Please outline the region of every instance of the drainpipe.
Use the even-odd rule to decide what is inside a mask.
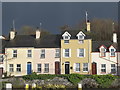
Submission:
[[[88,74],[90,74],[90,65],[91,67],[90,62],[90,54],[89,56],[90,52],[89,53],[90,49],[89,51],[90,47],[89,44],[90,46],[89,41],[88,39],[88,66],[89,66],[88,70]]]

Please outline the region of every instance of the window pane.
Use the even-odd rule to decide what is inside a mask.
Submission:
[[[84,57],[84,49],[79,49],[79,57]]]
[[[44,67],[45,73],[47,73],[49,72],[49,64],[45,64],[45,69]]]
[[[45,58],[45,50],[43,50],[45,49],[41,50],[41,53],[40,58]]]
[[[69,40],[64,40],[64,43],[69,43]]]
[[[76,63],[76,71],[80,71],[80,63]]]
[[[37,72],[41,72],[41,64],[37,64]]]
[[[83,71],[88,71],[88,63],[83,63]]]
[[[69,49],[65,49],[65,57],[69,57]]]

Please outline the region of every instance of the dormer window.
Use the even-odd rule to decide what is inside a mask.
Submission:
[[[111,49],[110,52],[110,56],[115,56],[115,49]]]
[[[106,49],[105,48],[101,48],[100,55],[101,57],[105,57],[106,55]]]
[[[109,49],[110,53],[110,56],[113,57],[115,56],[115,53],[116,49],[111,45]]]
[[[71,35],[66,31],[62,36],[65,44],[68,44],[70,39]]]
[[[84,38],[84,36],[83,35],[79,35],[78,39],[81,40],[85,39]]]
[[[78,38],[78,40],[84,40],[85,34],[81,31],[76,35]]]

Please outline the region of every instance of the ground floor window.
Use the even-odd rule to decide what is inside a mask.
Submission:
[[[88,63],[83,63],[83,71],[86,72],[88,71]]]
[[[115,73],[116,71],[115,64],[111,64],[111,73]]]
[[[44,65],[44,72],[47,73],[49,72],[49,64],[47,63],[45,64]]]
[[[14,72],[14,65],[13,64],[9,64],[9,70],[10,72]]]
[[[101,72],[107,73],[106,72],[106,64],[101,64]]]
[[[17,72],[21,72],[21,64],[17,64],[16,72],[17,70]]]
[[[80,72],[80,63],[75,63],[75,70],[76,72]]]
[[[41,73],[41,64],[37,64],[37,72]]]

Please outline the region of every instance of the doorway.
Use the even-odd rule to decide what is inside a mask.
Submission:
[[[69,62],[65,62],[65,74],[70,74],[70,63]]]
[[[31,62],[27,62],[27,74],[31,74],[32,72],[32,66]]]

